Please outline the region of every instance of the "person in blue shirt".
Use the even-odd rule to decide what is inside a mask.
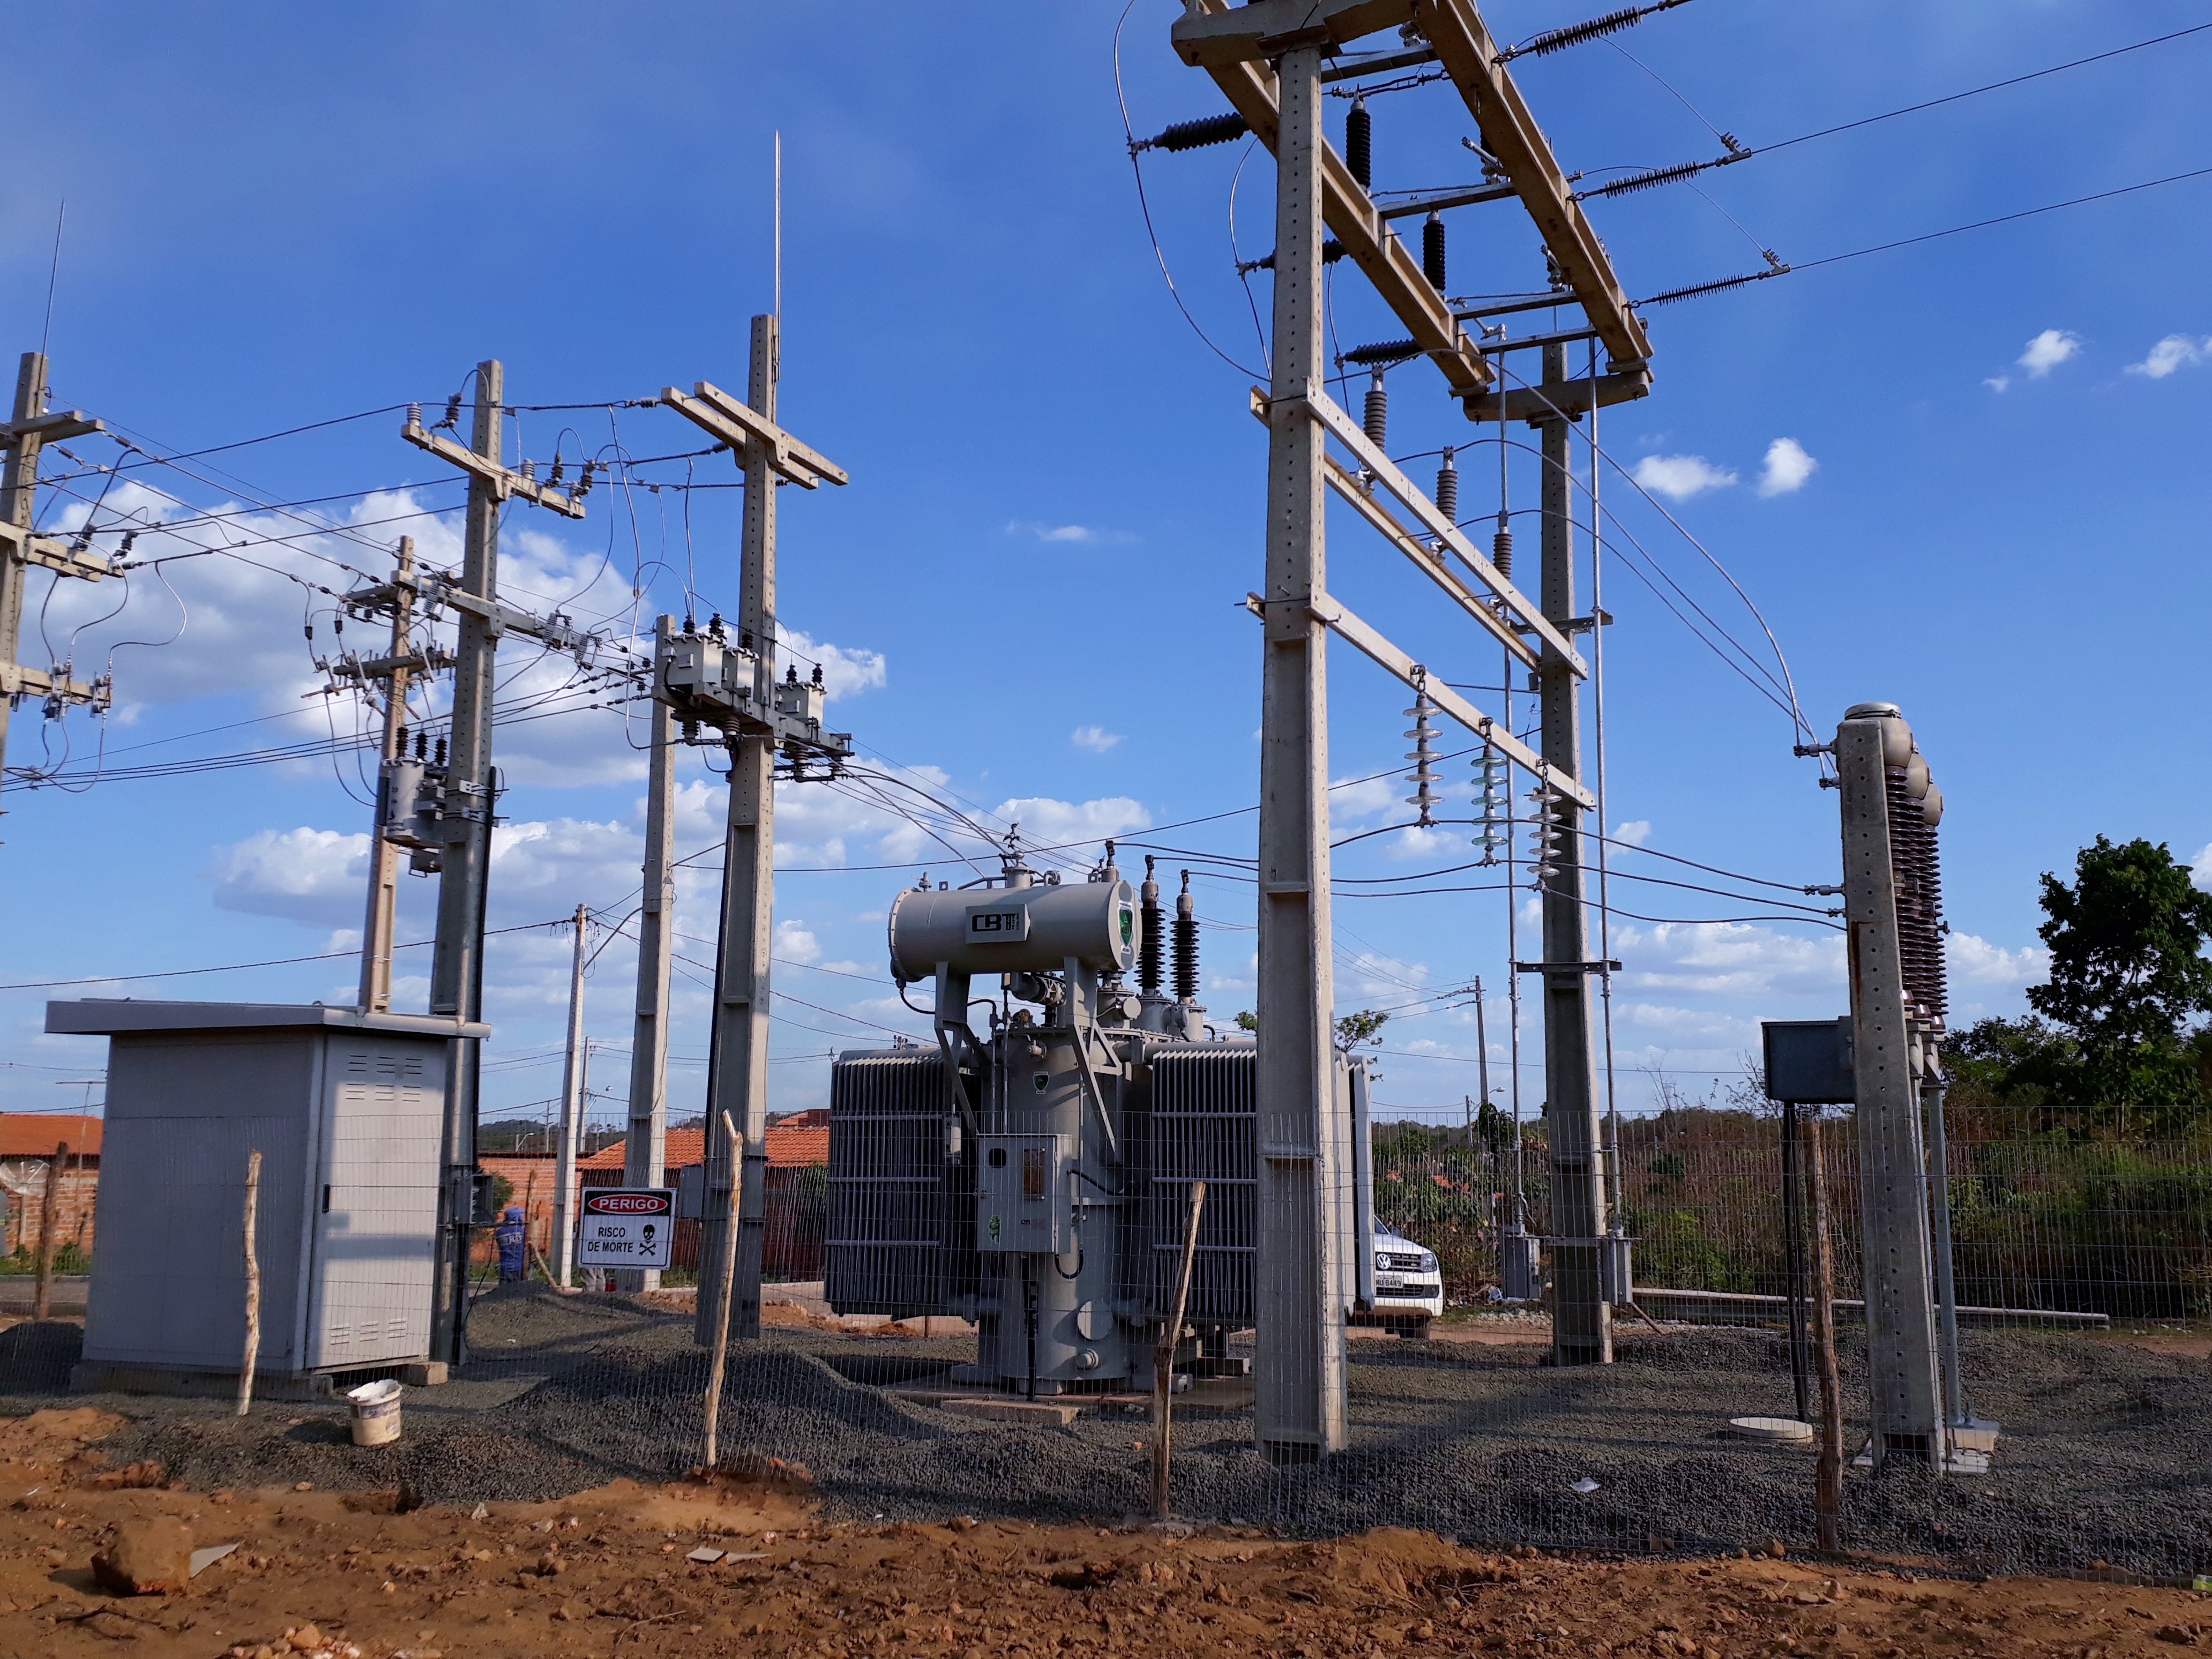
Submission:
[[[500,1282],[521,1282],[526,1276],[526,1226],[524,1207],[519,1204],[510,1204],[504,1211],[501,1222],[493,1230],[500,1256]]]

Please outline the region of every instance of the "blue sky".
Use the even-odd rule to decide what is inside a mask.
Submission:
[[[1210,854],[1249,854],[1252,815],[1145,833],[1249,805],[1256,786],[1257,633],[1237,601],[1257,581],[1263,442],[1233,368],[1176,311],[1137,207],[1110,57],[1119,6],[214,6],[38,9],[13,22],[12,101],[34,109],[0,195],[0,346],[11,360],[42,331],[57,201],[69,201],[50,339],[56,394],[168,455],[447,393],[495,355],[514,404],[594,406],[520,417],[524,453],[696,448],[672,414],[599,407],[702,378],[742,386],[748,318],[768,307],[770,134],[786,146],[786,422],[853,475],[854,483],[783,501],[782,612],[872,766],[1054,843],[1112,833]],[[1608,466],[1601,489],[1622,531],[1739,641],[1759,629],[1693,538],[1759,605],[1816,727],[1869,696],[1902,703],[1942,782],[1957,1010],[2011,1011],[2036,976],[2034,880],[2097,833],[2152,837],[2194,859],[2212,838],[2198,733],[2206,695],[2203,432],[2212,398],[2205,179],[1831,266],[1653,313],[1654,394],[1604,415],[1599,441],[1680,521],[1677,531]],[[324,535],[262,510],[225,521],[253,547],[135,577],[118,617],[112,585],[56,596],[46,634],[117,675],[110,765],[220,755],[350,729],[350,707],[319,696],[302,620],[330,647],[328,598],[409,529],[432,560],[454,556],[457,489],[384,414],[114,482],[99,523],[320,498]],[[1838,253],[2212,163],[2208,34],[1851,132],[1589,210],[1632,295]],[[7,793],[0,959],[10,985],[343,951],[360,909],[362,773],[327,759]],[[1719,153],[1703,118],[1754,147],[2196,24],[2186,4],[1697,3],[1601,44],[1520,66],[1527,94],[1569,169],[1653,167]],[[1783,716],[1608,558],[1609,817],[1626,840],[1785,884],[1833,879],[1836,818]],[[830,1048],[920,1026],[882,979],[884,908],[938,848],[882,805],[810,788],[785,793],[776,1105],[819,1103]],[[1620,921],[1616,1035],[1624,1107],[1716,1086],[1768,1018],[1840,1012],[1840,957],[1820,928]],[[512,726],[494,926],[633,906],[642,767],[620,714],[599,708]],[[1407,1111],[1455,1111],[1475,1076],[1473,1017],[1444,992],[1506,978],[1504,899],[1485,891],[1338,900],[1340,1005],[1394,1008],[1382,1097]],[[623,629],[659,611],[734,604],[737,491],[599,491],[581,525],[515,507],[505,535],[511,596]],[[1200,327],[1248,370],[1260,349],[1230,244],[1249,259],[1271,243],[1272,164],[1237,144],[1144,161],[1158,246]],[[489,1113],[554,1095],[568,942],[547,931],[502,936],[490,957]],[[1331,587],[1451,679],[1495,684],[1497,661],[1365,530],[1332,522]],[[1464,110],[1437,86],[1376,100],[1378,188],[1468,182]],[[0,992],[0,1107],[74,1105],[99,1043],[39,1036],[46,991]],[[1341,646],[1333,654],[1333,776],[1402,768],[1405,693]],[[1137,0],[1121,40],[1122,84],[1139,136],[1222,105],[1166,48],[1172,0]],[[1494,512],[1496,453],[1419,365],[1393,377],[1393,453],[1462,444],[1462,514]],[[1452,292],[1523,289],[1541,276],[1527,220],[1508,204],[1453,216]],[[349,1000],[356,975],[343,960],[52,993]],[[1249,889],[1201,877],[1209,1006],[1223,1018],[1251,1004]],[[588,1006],[596,1086],[623,1091],[632,960],[619,939],[597,960]],[[1346,848],[1340,878],[1394,877],[1465,863],[1461,829]],[[10,766],[97,751],[94,723],[15,715]],[[1401,332],[1346,269],[1333,298],[1339,348]],[[1686,919],[1751,913],[1729,899],[1623,883],[1621,908]],[[1340,834],[1400,822],[1402,783],[1340,790]],[[718,840],[720,795],[689,771],[679,851]],[[684,954],[710,963],[714,896],[703,877],[684,889]],[[1488,13],[1508,40],[1585,14],[1535,0]],[[560,667],[508,647],[519,689],[576,702]],[[679,978],[678,1055],[704,1055],[703,991]],[[414,884],[401,935],[428,936],[428,884]],[[674,1110],[696,1109],[702,1073],[675,1072]],[[697,462],[690,483],[729,484],[725,456]],[[57,496],[45,521],[73,529],[85,507]],[[1527,457],[1512,463],[1516,506],[1535,499]]]

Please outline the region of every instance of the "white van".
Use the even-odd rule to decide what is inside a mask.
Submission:
[[[1354,1316],[1354,1323],[1386,1326],[1411,1339],[1425,1336],[1430,1320],[1441,1316],[1444,1310],[1443,1291],[1438,1259],[1432,1252],[1379,1224],[1373,1237],[1375,1293],[1368,1313]]]

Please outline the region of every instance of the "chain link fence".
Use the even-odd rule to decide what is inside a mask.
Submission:
[[[1209,1288],[1192,1305],[1212,1339],[1185,1343],[1173,1417],[1175,1514],[1319,1534],[1401,1524],[1498,1546],[1702,1553],[1812,1544],[1812,1453],[1732,1433],[1733,1419],[1799,1417],[1790,1330],[1792,1217],[1809,1252],[1810,1193],[1786,1197],[1778,1121],[1753,1113],[1691,1109],[1625,1121],[1607,1176],[1632,1246],[1634,1294],[1616,1309],[1614,1364],[1554,1367],[1547,1304],[1504,1302],[1498,1242],[1516,1200],[1529,1232],[1547,1231],[1548,1155],[1539,1132],[1514,1145],[1383,1125],[1372,1138],[1373,1224],[1437,1256],[1445,1308],[1425,1326],[1382,1322],[1345,1332],[1345,1448],[1304,1464],[1272,1462],[1255,1445],[1249,1222],[1219,1122],[1195,1114],[1176,1127],[1190,1164],[1154,1172],[1171,1186],[1202,1166],[1224,1189]],[[1941,1479],[1900,1459],[1848,1475],[1845,1546],[1933,1571],[2106,1572],[2169,1580],[2212,1571],[2212,1138],[2195,1125],[2106,1123],[2059,1112],[1954,1113],[1950,1181],[1965,1387],[1975,1415],[2002,1425],[1989,1474]],[[976,1270],[973,1186],[894,1190],[888,1165],[771,1190],[769,1236],[828,1235],[830,1279],[769,1285],[761,1337],[732,1346],[720,1429],[724,1468],[813,1492],[830,1512],[861,1520],[986,1516],[1113,1521],[1148,1510],[1152,1433],[1147,1353],[1097,1387],[1042,1395],[976,1381],[976,1323],[931,1310]],[[296,1483],[395,1487],[424,1503],[550,1496],[617,1479],[679,1479],[699,1463],[708,1357],[693,1341],[694,1290],[584,1295],[483,1277],[473,1286],[468,1361],[445,1386],[407,1389],[404,1435],[388,1449],[352,1445],[343,1400],[264,1380],[264,1403],[236,1418],[220,1376],[192,1393],[71,1390],[83,1336],[66,1286],[43,1322],[14,1297],[0,1334],[0,1410],[94,1404],[131,1419],[106,1450],[199,1486]],[[1846,1112],[1822,1121],[1849,1455],[1864,1442],[1854,1126]],[[860,1312],[836,1283],[841,1201],[902,1205],[913,1237],[878,1253],[878,1303]],[[1182,1187],[1096,1197],[1109,1226],[1135,1225],[1132,1195],[1182,1213]],[[1163,1267],[1131,1250],[1124,1281],[1099,1291],[1146,1304]],[[1017,1300],[994,1337],[1006,1355],[1022,1341]],[[939,1106],[917,1098],[915,1126],[934,1124]]]

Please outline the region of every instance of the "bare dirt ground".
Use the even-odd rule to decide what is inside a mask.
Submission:
[[[549,1503],[398,1509],[397,1493],[286,1489],[186,1492],[148,1465],[110,1467],[99,1445],[121,1419],[81,1407],[0,1422],[0,1651],[10,1656],[336,1656],[336,1659],[504,1659],[546,1655],[1177,1655],[1270,1656],[1297,1659],[1442,1652],[1573,1659],[1577,1656],[2053,1656],[2084,1659],[2212,1650],[2212,1597],[2182,1590],[2073,1581],[1929,1579],[1911,1562],[1821,1564],[1774,1558],[1628,1562],[1480,1553],[1424,1533],[1385,1529],[1322,1543],[1282,1540],[1249,1528],[1043,1526],[947,1517],[942,1524],[825,1525],[801,1480],[609,1486]],[[195,1578],[190,1595],[118,1597],[94,1588],[89,1559],[116,1522],[154,1514],[183,1518],[198,1544],[240,1546]],[[700,1549],[731,1553],[713,1564],[690,1559]]]

